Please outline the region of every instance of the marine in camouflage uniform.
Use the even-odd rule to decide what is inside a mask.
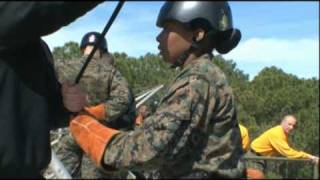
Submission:
[[[79,83],[81,87],[87,91],[89,96],[89,106],[95,106],[104,102],[105,105],[107,118],[99,122],[115,129],[128,130],[133,128],[135,113],[135,106],[134,97],[125,78],[121,74],[112,63],[110,63],[112,56],[106,53],[101,58],[93,57],[93,58],[88,65]],[[64,135],[54,149],[57,153],[57,155],[61,160],[73,177],[97,178],[117,176],[116,174],[107,172],[94,166],[90,161],[91,161],[87,156],[83,156],[83,152],[79,146],[75,142],[68,129],[64,129]],[[60,59],[56,60],[55,65],[59,78],[60,83],[67,80],[74,81],[85,61],[86,57],[85,56],[79,60],[79,59],[64,60]]]
[[[89,97],[89,106],[95,106],[103,102],[106,106],[106,110],[107,118],[102,122],[117,129],[130,127],[131,129],[134,122],[135,111],[135,103],[133,94],[130,87],[126,80],[114,65],[110,64],[110,58],[114,58],[108,54],[103,54],[103,56],[99,59],[95,57],[91,60],[86,69],[79,83],[82,88],[88,93]],[[59,81],[74,81],[85,61],[86,57],[80,59],[62,60],[57,60],[55,66],[59,76]]]
[[[232,27],[231,14],[228,4],[224,2],[204,2],[200,1],[194,2],[173,2],[167,1],[160,10],[157,25],[164,28],[157,38],[162,54],[167,61],[182,68],[181,72],[177,75],[154,113],[145,119],[141,125],[132,131],[125,132],[102,126],[91,117],[85,115],[74,118],[70,124],[70,130],[75,139],[82,148],[98,166],[109,170],[116,169],[128,169],[134,172],[140,172],[146,175],[150,172],[160,178],[238,178],[245,177],[245,166],[242,160],[243,153],[239,125],[237,121],[235,102],[233,94],[224,73],[212,62],[212,54],[203,51],[211,52],[214,47],[220,53],[227,53],[237,45],[241,36],[240,31]],[[209,36],[222,39],[214,39],[214,46],[199,43],[194,36],[191,43],[181,40],[187,36],[194,35],[190,31],[178,29],[186,27],[174,21],[182,22],[197,20],[194,25],[204,24],[198,19],[206,21],[221,32],[208,33],[204,43],[212,42]],[[184,46],[186,50],[175,60],[171,60],[169,54],[181,51]],[[173,45],[167,44],[175,40],[179,42]],[[190,49],[186,47],[186,43],[190,43]],[[179,43],[184,44],[178,50]],[[96,143],[88,145],[88,141]],[[99,131],[91,131],[95,128]],[[163,23],[168,23],[166,27]]]
[[[116,168],[128,168],[134,171],[137,171],[157,169],[162,177],[166,178],[181,177],[196,177],[201,174],[199,177],[223,177],[227,176],[233,178],[240,177],[242,172],[240,158],[242,154],[241,147],[240,131],[237,125],[236,115],[232,91],[223,72],[210,61],[209,55],[204,55],[188,66],[176,77],[169,90],[161,101],[157,111],[146,119],[140,128],[132,132],[122,132],[115,136],[113,140],[108,145],[104,154],[103,163]]]

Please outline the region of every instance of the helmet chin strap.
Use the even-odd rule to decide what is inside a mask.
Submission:
[[[200,49],[200,47],[198,43],[198,41],[197,43],[194,36],[192,39],[192,41],[190,47],[180,55],[174,63],[169,67],[174,68],[179,67],[183,66],[183,65],[191,53],[198,49]]]
[[[170,67],[172,68],[181,67],[189,56],[191,52],[190,51],[190,47],[189,49],[183,52],[177,59]]]

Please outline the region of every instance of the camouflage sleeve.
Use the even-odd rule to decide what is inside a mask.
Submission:
[[[107,118],[106,121],[110,123],[112,123],[121,116],[128,111],[129,107],[133,101],[133,95],[126,80],[121,74],[119,71],[115,70],[114,77],[113,75],[110,90],[110,94],[109,98],[105,101]]]
[[[142,126],[133,131],[118,133],[107,146],[104,156],[104,161],[105,165],[117,168],[126,168],[137,171],[157,169],[164,166],[174,168],[174,164],[180,163],[184,163],[186,157],[190,157],[191,152],[190,151],[190,138],[198,135],[198,131],[194,131],[199,124],[200,120],[204,118],[206,103],[209,101],[203,97],[207,97],[209,92],[209,84],[202,80],[189,78],[175,82],[161,102],[159,107],[156,112],[145,120]]]

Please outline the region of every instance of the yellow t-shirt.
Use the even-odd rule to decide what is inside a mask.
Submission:
[[[245,127],[241,124],[239,124],[240,130],[242,141],[242,147],[245,152],[247,152],[249,149],[249,144],[250,140],[248,131],[246,127]]]
[[[278,125],[268,130],[261,135],[257,138],[253,140],[251,144],[251,148],[256,152],[264,156],[275,156],[280,154],[286,157],[291,158],[307,158],[311,155],[302,151],[297,151],[291,148],[288,143],[288,138],[283,129],[280,125]]]

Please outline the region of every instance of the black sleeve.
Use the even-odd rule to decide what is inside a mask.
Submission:
[[[0,48],[11,47],[16,47],[19,43],[19,45],[23,45],[27,42],[35,39],[38,40],[40,36],[47,35],[56,31],[63,26],[66,26],[77,18],[83,15],[88,11],[92,9],[102,1],[78,2],[52,2],[35,2],[31,1],[19,2],[12,1],[10,2],[0,2]]]
[[[45,59],[47,66],[47,78],[48,89],[50,89],[50,94],[48,97],[49,104],[50,108],[52,111],[50,116],[51,120],[50,129],[55,129],[68,126],[70,118],[72,114],[72,112],[68,111],[64,106],[63,101],[62,103],[61,85],[58,81],[55,70],[54,69],[54,65],[52,53],[50,51],[49,47],[46,42],[41,39],[40,41],[42,49],[43,49],[45,57],[44,59]]]
[[[55,99],[51,99],[51,104],[53,111],[51,119],[50,129],[53,130],[58,128],[67,127],[69,124],[70,119],[71,121],[71,115],[73,115],[76,113],[73,113],[67,110],[64,106],[62,101],[62,97],[60,92],[58,92],[55,97]],[[61,88],[61,86],[59,83],[59,88]]]

